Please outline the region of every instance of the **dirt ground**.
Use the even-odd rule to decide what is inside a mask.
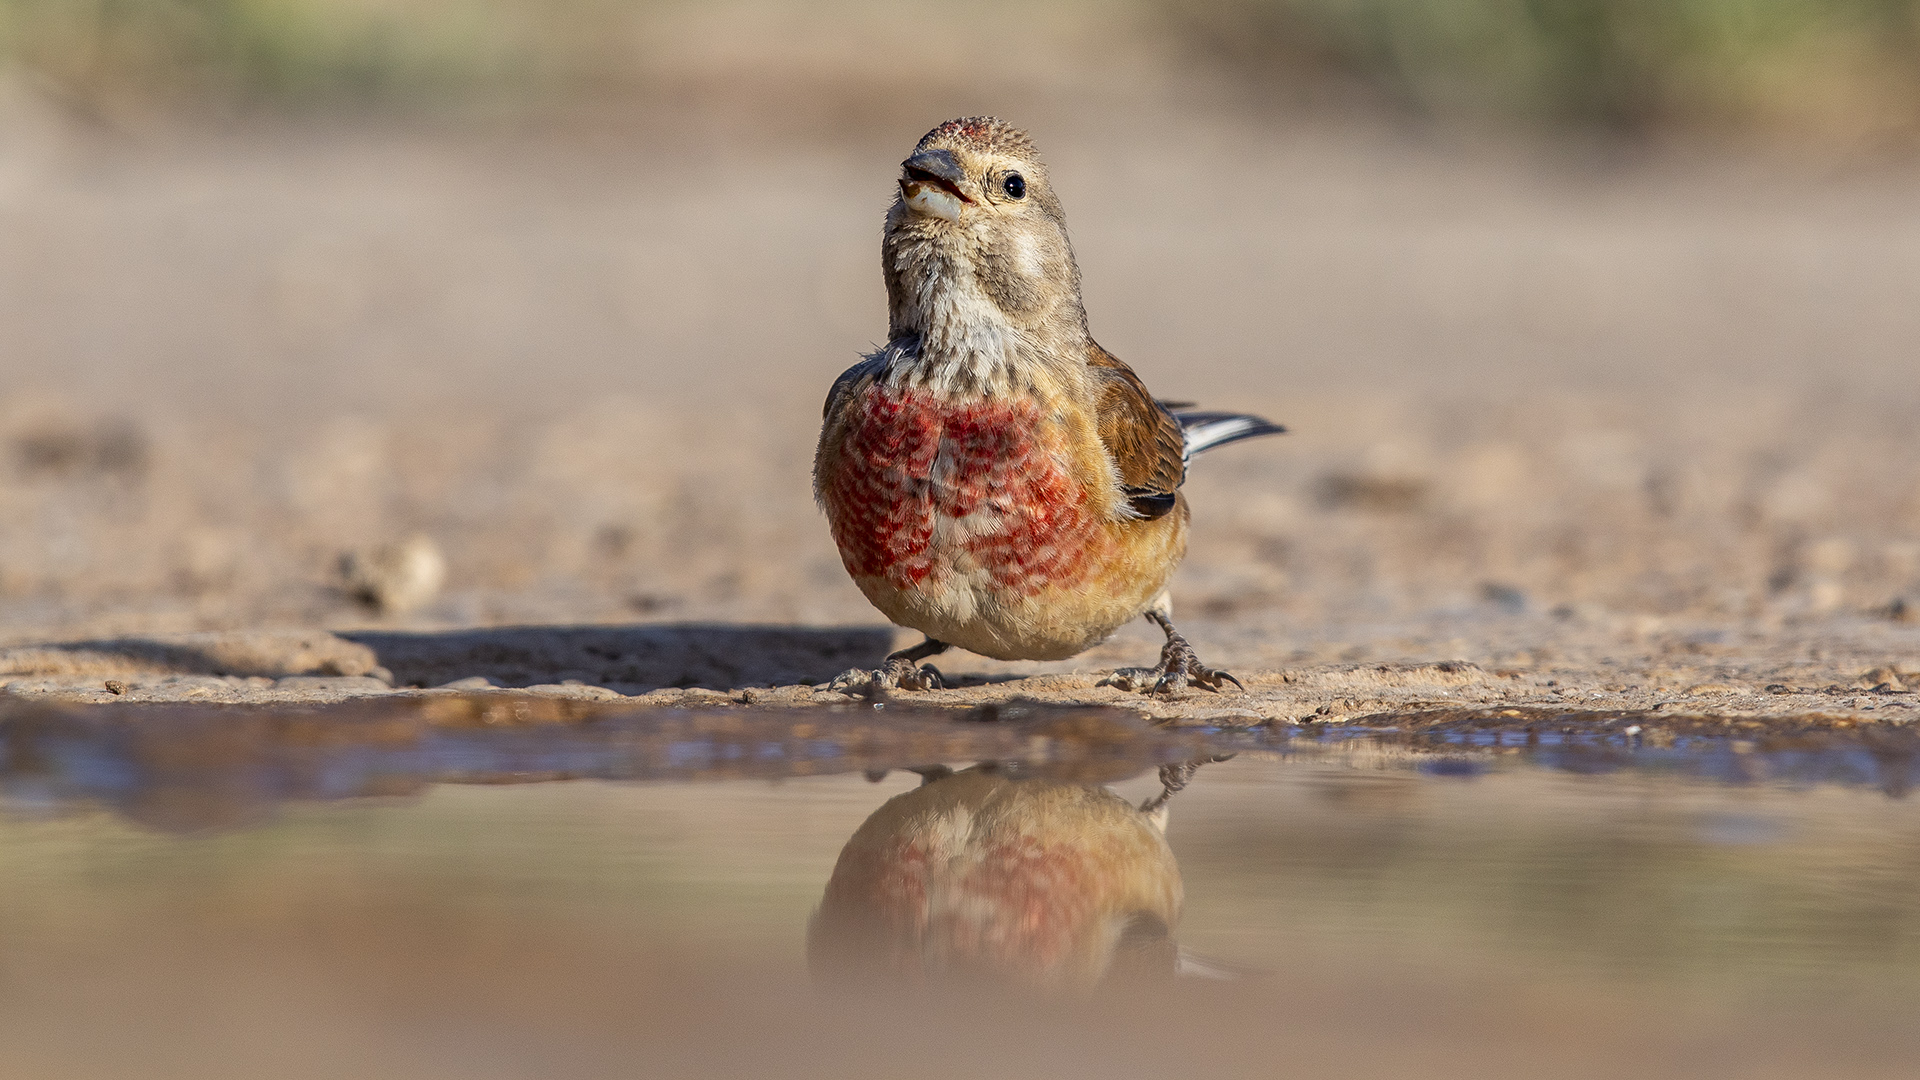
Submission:
[[[1901,722],[1920,715],[1920,184],[1920,162],[1672,147],[1655,152],[1491,143],[1361,122],[1287,120],[1195,95],[932,101],[857,124],[779,123],[669,104],[587,124],[502,130],[326,120],[128,133],[74,119],[16,87],[0,103],[0,676],[7,693],[77,700],[316,700],[461,682],[577,696],[790,703],[830,698],[812,685],[917,637],[890,631],[847,581],[809,494],[808,467],[825,387],[886,331],[876,247],[898,159],[945,115],[989,107],[1033,128],[1073,224],[1094,333],[1164,396],[1265,413],[1293,433],[1211,454],[1193,470],[1193,548],[1175,586],[1176,618],[1207,660],[1237,672],[1248,691],[1149,703],[1099,682],[1112,668],[1151,663],[1157,635],[1142,623],[1072,662],[1026,665],[943,657],[954,705],[1013,697],[1138,703],[1153,715],[1228,722],[1336,720],[1412,706],[1475,704],[1762,715],[1819,712]]]

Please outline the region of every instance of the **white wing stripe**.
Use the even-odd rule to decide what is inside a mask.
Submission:
[[[1258,417],[1247,415],[1222,414],[1182,416],[1176,413],[1176,418],[1182,420],[1184,437],[1184,457],[1189,458],[1210,448],[1239,439],[1280,432],[1284,429]]]

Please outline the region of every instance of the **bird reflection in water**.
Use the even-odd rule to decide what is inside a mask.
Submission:
[[[1043,990],[1078,990],[1108,983],[1171,979],[1183,965],[1174,937],[1184,900],[1181,872],[1164,835],[1169,802],[1204,761],[1162,767],[1162,792],[1137,807],[1103,786],[1024,775],[1015,767],[988,762],[957,772],[944,767],[921,768],[922,786],[891,799],[870,816],[844,847],[809,929],[808,961],[817,980],[836,983],[986,981]]]

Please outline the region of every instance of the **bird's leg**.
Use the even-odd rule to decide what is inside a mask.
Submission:
[[[1164,612],[1154,608],[1144,615],[1165,633],[1167,640],[1163,648],[1159,664],[1150,670],[1130,669],[1116,672],[1110,683],[1125,689],[1142,689],[1150,693],[1172,693],[1185,687],[1190,683],[1216,692],[1229,682],[1244,691],[1244,686],[1228,672],[1210,668],[1200,662],[1192,646],[1182,634],[1178,632]]]
[[[918,645],[889,655],[879,670],[873,673],[876,681],[888,689],[923,690],[940,689],[944,687],[944,680],[938,669],[930,665],[920,666],[920,661],[947,651],[951,646],[929,637]]]
[[[1229,753],[1210,757],[1163,765],[1159,768],[1159,778],[1162,784],[1162,792],[1142,803],[1139,808],[1140,812],[1149,816],[1162,815],[1160,819],[1164,825],[1164,811],[1172,797],[1184,789],[1202,765],[1230,760],[1237,755]]]
[[[1153,693],[1167,693],[1182,689],[1189,681],[1209,690],[1218,691],[1228,682],[1245,691],[1239,680],[1226,671],[1210,668],[1201,663],[1190,643],[1173,625],[1166,614],[1158,610],[1149,610],[1145,616],[1165,633],[1167,640],[1163,648],[1160,662],[1156,667],[1157,679],[1152,689]]]
[[[944,688],[944,680],[938,669],[930,665],[920,666],[920,661],[947,651],[951,646],[929,637],[918,645],[889,654],[880,668],[872,670],[854,669],[837,676],[827,687],[834,691],[865,690],[869,691],[908,690],[920,691]]]

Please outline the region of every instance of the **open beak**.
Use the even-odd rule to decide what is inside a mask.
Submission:
[[[904,176],[899,181],[904,201],[913,210],[924,215],[955,221],[959,219],[962,203],[973,202],[961,189],[967,177],[948,150],[936,149],[917,153],[903,163]]]

